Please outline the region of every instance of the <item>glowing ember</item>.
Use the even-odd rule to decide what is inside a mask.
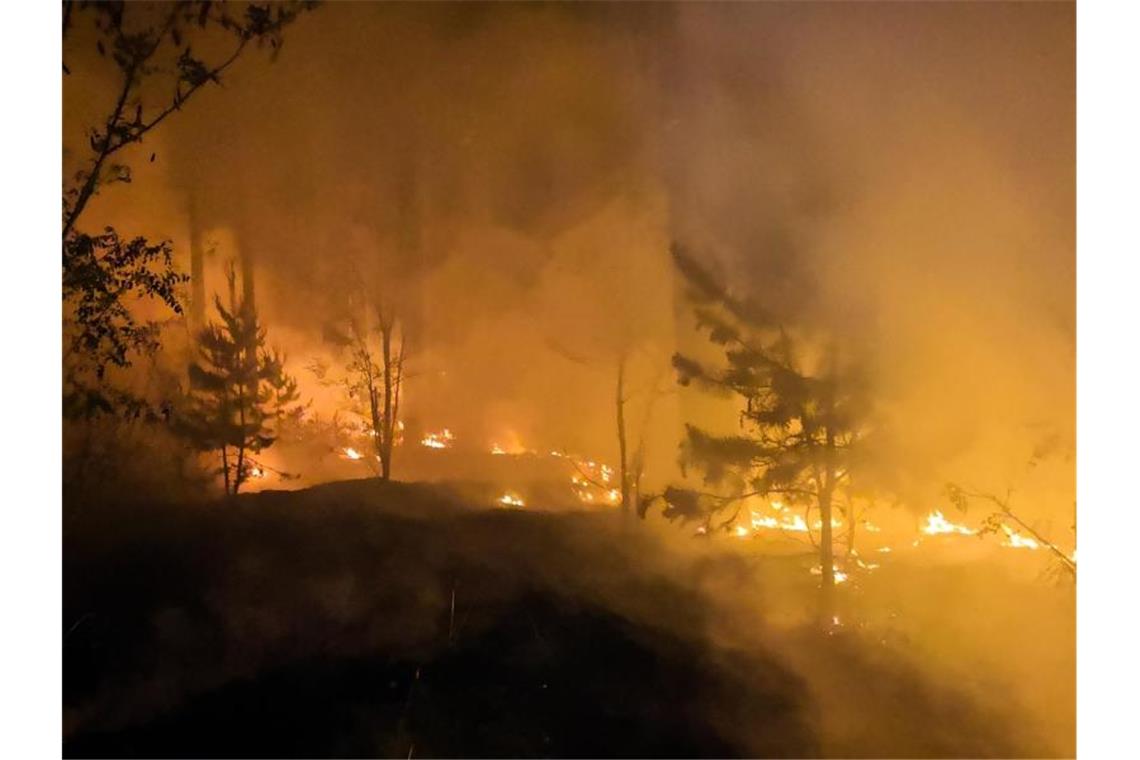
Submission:
[[[358,460],[362,458],[362,454],[353,448],[349,447],[343,450],[344,456],[352,460]]]
[[[445,428],[437,433],[428,433],[421,439],[420,444],[423,446],[434,449],[446,449],[452,447],[454,440],[454,436],[449,429]]]
[[[936,510],[930,514],[927,518],[926,524],[921,528],[922,532],[929,535],[942,534],[951,534],[972,535],[976,532],[964,526],[955,524],[948,521],[941,512]]]
[[[892,552],[891,547],[881,547],[876,550],[881,553],[888,553]]]
[[[872,533],[876,533],[881,532],[881,528],[872,524],[868,522],[864,526],[865,530]]]
[[[750,535],[750,532],[745,526],[739,525],[735,527],[735,535],[738,537],[745,538]]]
[[[255,466],[249,470],[249,478],[256,479],[263,478],[265,477],[265,473],[263,469],[259,467]]]
[[[496,443],[492,443],[491,450],[491,454],[496,455],[504,455],[508,453],[503,449]]]
[[[501,496],[498,500],[498,502],[506,506],[519,507],[524,507],[525,503],[523,499],[515,494],[508,493]]]
[[[616,472],[608,465],[591,460],[580,460],[573,456],[558,452],[551,452],[551,455],[568,460],[576,470],[569,478],[576,497],[583,503],[592,504],[603,502],[616,505],[621,502],[620,490],[609,486]]]

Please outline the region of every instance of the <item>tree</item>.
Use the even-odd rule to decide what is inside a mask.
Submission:
[[[96,400],[89,404],[73,403],[68,406],[83,409],[106,407],[114,396],[91,390],[102,383],[108,366],[129,367],[132,355],[152,354],[159,346],[157,323],[137,321],[124,299],[130,294],[161,300],[178,316],[183,312],[176,288],[189,279],[174,266],[170,241],[151,242],[142,237],[125,237],[108,225],[96,234],[81,230],[79,224],[91,199],[106,185],[131,182],[131,167],[121,159],[124,149],[137,144],[207,85],[221,85],[223,73],[250,47],[270,47],[275,55],[282,45],[284,28],[315,2],[245,4],[243,13],[234,13],[231,3],[186,0],[168,3],[64,3],[63,40],[84,17],[94,20],[94,46],[99,57],[113,61],[117,93],[106,120],[87,129],[88,156],[64,185],[62,223],[63,299],[65,306],[65,326],[70,332],[65,360],[70,396]],[[193,52],[193,40],[219,31],[231,41],[228,54],[216,61],[207,61]],[[153,101],[154,90],[172,91],[168,100]],[[71,74],[65,60],[63,74]]]
[[[782,501],[805,508],[805,522],[811,527],[811,511],[818,511],[822,614],[829,620],[833,611],[834,565],[833,523],[838,495],[852,484],[852,471],[859,458],[859,443],[867,427],[868,400],[858,368],[842,361],[834,341],[811,334],[805,329],[796,334],[753,301],[730,294],[680,246],[673,246],[673,258],[684,279],[700,329],[723,353],[723,364],[712,368],[679,353],[672,359],[681,385],[694,385],[741,400],[740,435],[718,435],[688,423],[681,464],[700,469],[705,485],[717,489],[712,493],[674,487],[665,490],[665,515],[672,519],[703,519],[708,529],[714,516],[739,505],[747,497],[778,495]],[[721,524],[726,528],[735,520],[735,513]]]
[[[279,423],[286,417],[300,414],[296,380],[284,371],[284,357],[278,352],[265,349],[266,330],[260,326],[257,312],[251,302],[236,293],[236,276],[232,264],[227,272],[228,308],[217,295],[214,304],[221,321],[208,324],[197,336],[198,361],[190,366],[191,387],[187,407],[179,421],[179,428],[199,451],[216,451],[220,456],[220,469],[227,494],[236,494],[258,463],[250,457],[274,444]]]
[[[398,419],[402,386],[405,378],[405,365],[407,341],[403,325],[392,310],[377,304],[372,312],[373,324],[369,325],[367,315],[354,317],[350,324],[350,358],[346,368],[348,372],[346,387],[350,398],[365,400],[375,453],[380,463],[380,480],[390,480],[393,450],[398,434]]]

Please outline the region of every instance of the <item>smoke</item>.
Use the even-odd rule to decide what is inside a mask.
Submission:
[[[344,3],[325,6],[289,29],[278,61],[251,54],[129,157],[137,168],[134,186],[108,188],[88,212],[189,247],[190,213],[216,252],[207,261],[207,292],[221,288],[221,262],[235,255],[254,261],[261,315],[300,373],[308,358],[331,355],[322,333],[360,283],[397,292],[416,346],[406,408],[427,428],[449,427],[471,441],[515,433],[528,448],[581,450],[610,463],[617,458],[612,403],[617,363],[628,354],[638,436],[647,445],[649,485],[672,483],[682,422],[733,425],[733,408],[671,387],[662,369],[677,346],[695,347],[688,310],[677,297],[667,246],[680,239],[739,288],[761,294],[773,311],[837,333],[869,364],[888,430],[881,456],[909,473],[913,510],[946,509],[940,487],[950,480],[1012,498],[1014,508],[1064,545],[1074,538],[1075,302],[1075,71],[1073,6],[1061,3],[552,5],[419,5]],[[106,90],[85,79],[67,90],[64,135],[71,140],[106,100]],[[953,591],[964,616],[987,592],[984,578]],[[310,384],[306,391],[324,414],[335,410],[336,397]],[[914,610],[949,603],[906,590]],[[1020,642],[989,632],[1006,648]]]

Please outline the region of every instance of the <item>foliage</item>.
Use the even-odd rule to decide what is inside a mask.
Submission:
[[[239,14],[229,2],[185,1],[162,4],[64,2],[63,38],[85,17],[93,20],[96,53],[112,62],[118,83],[117,96],[105,121],[87,129],[88,158],[64,185],[62,215],[62,276],[68,351],[65,367],[72,402],[65,406],[80,413],[109,410],[120,393],[102,388],[108,366],[130,367],[132,355],[151,354],[159,347],[156,324],[138,321],[124,299],[128,294],[159,300],[177,314],[183,313],[176,288],[189,279],[174,266],[170,241],[152,242],[142,237],[129,238],[107,225],[98,235],[82,231],[78,223],[91,198],[105,185],[132,182],[131,167],[119,158],[120,151],[139,142],[207,84],[220,85],[224,73],[250,45],[271,48],[275,55],[283,43],[283,30],[314,2],[294,2],[246,5]],[[229,55],[217,61],[207,61],[193,52],[194,39],[219,31],[232,40]],[[143,92],[172,91],[170,99],[156,102]],[[81,402],[84,397],[99,399],[95,404]],[[65,61],[64,74],[71,74]]]
[[[685,251],[675,247],[674,256],[689,285],[699,328],[723,351],[724,365],[715,368],[678,353],[672,361],[680,384],[739,398],[743,403],[739,435],[717,435],[687,424],[682,465],[700,468],[705,483],[734,496],[779,494],[788,502],[817,500],[821,488],[849,481],[868,404],[864,383],[855,370],[839,368],[834,347],[825,349],[825,356],[810,373],[804,366],[802,343],[756,308],[747,306],[719,288]],[[692,506],[677,505],[678,515],[695,515]],[[726,500],[713,501],[714,510],[724,509]]]
[[[65,318],[65,331],[70,370],[68,374],[75,392],[97,392],[90,387],[90,380],[102,381],[109,366],[129,367],[132,354],[145,355],[153,354],[159,346],[159,324],[153,320],[141,322],[133,315],[126,302],[127,295],[161,300],[175,315],[183,313],[176,288],[189,279],[174,268],[171,247],[168,241],[152,244],[142,237],[124,241],[112,227],[106,227],[101,235],[72,234],[64,243],[63,300],[69,306]]]
[[[177,422],[178,428],[198,450],[219,452],[226,492],[236,494],[250,476],[255,463],[249,456],[272,446],[276,439],[278,425],[288,416],[299,416],[304,410],[297,402],[299,395],[295,378],[285,372],[283,354],[265,349],[266,331],[259,323],[257,312],[252,303],[237,296],[232,266],[229,274],[229,307],[217,296],[214,303],[221,322],[211,322],[197,337],[198,361],[190,366],[191,388],[187,404]]]
[[[830,341],[815,339],[804,331],[795,335],[755,302],[731,294],[684,249],[674,245],[673,256],[693,305],[697,326],[720,351],[724,360],[714,367],[679,353],[672,359],[679,383],[740,400],[739,434],[720,435],[688,423],[682,449],[682,467],[699,469],[710,492],[674,487],[664,491],[665,517],[685,521],[702,521],[707,532],[714,517],[751,496],[779,496],[782,502],[803,506],[808,525],[812,509],[819,510],[820,550],[825,588],[832,582],[832,507],[840,492],[850,492],[863,438],[868,428],[870,402],[866,384],[856,364],[842,361],[840,350]],[[729,528],[736,513],[715,527]]]

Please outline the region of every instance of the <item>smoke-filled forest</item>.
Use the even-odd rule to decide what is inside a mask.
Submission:
[[[69,757],[1072,757],[1076,751],[1076,18],[1072,3],[544,3],[214,2],[62,2],[62,753]]]

